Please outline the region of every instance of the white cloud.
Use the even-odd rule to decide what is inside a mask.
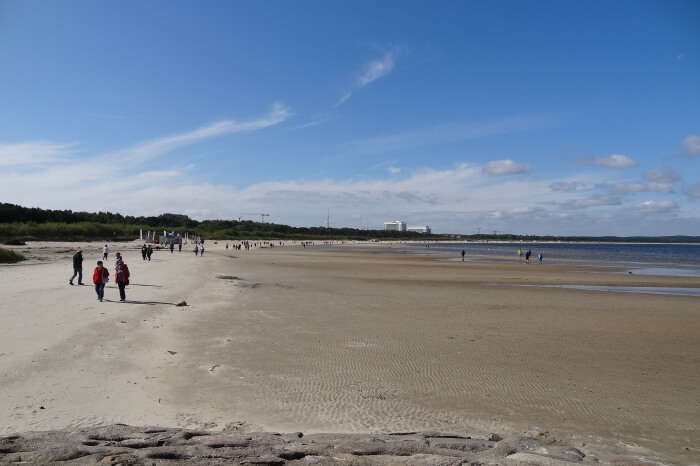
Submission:
[[[609,195],[595,195],[591,197],[583,199],[572,199],[561,204],[562,207],[569,210],[593,207],[610,206],[614,206],[622,204],[622,200],[619,196]]]
[[[132,215],[152,215],[174,210],[198,218],[235,218],[246,212],[264,211],[273,214],[273,221],[295,225],[322,225],[329,207],[337,225],[380,227],[383,220],[398,217],[415,224],[431,224],[437,231],[470,232],[476,225],[488,230],[523,232],[597,234],[626,232],[636,234],[649,212],[672,212],[661,222],[644,224],[645,230],[683,228],[688,231],[700,224],[700,216],[674,207],[675,203],[645,203],[638,206],[627,204],[620,208],[625,196],[610,193],[579,200],[579,188],[604,184],[605,177],[583,174],[563,179],[514,178],[482,175],[489,167],[464,162],[445,169],[399,170],[400,159],[389,159],[375,167],[375,178],[355,179],[293,180],[255,183],[245,187],[194,181],[194,166],[170,166],[166,169],[147,170],[143,160],[158,160],[171,150],[226,133],[264,128],[284,120],[289,112],[282,107],[263,117],[235,124],[216,124],[166,137],[153,139],[110,154],[94,157],[71,158],[69,164],[49,159],[42,166],[17,165],[4,170],[0,192],[2,201],[47,208],[119,212]],[[508,160],[494,162],[489,169],[495,173],[522,173],[521,164]],[[125,163],[113,154],[126,154],[133,162]],[[485,127],[479,127],[473,135],[483,134]]]
[[[604,183],[596,185],[596,187],[606,189],[611,193],[620,194],[644,192],[659,192],[672,190],[673,186],[671,183]]]
[[[358,87],[363,87],[380,78],[390,73],[394,69],[395,61],[394,52],[390,51],[384,55],[381,59],[373,60],[366,65],[364,72],[359,77],[357,81]]]
[[[110,157],[118,157],[125,161],[141,161],[155,157],[180,147],[189,145],[201,140],[225,134],[255,131],[279,124],[287,119],[290,113],[287,107],[280,103],[275,103],[268,114],[260,118],[246,121],[226,120],[216,122],[194,130],[147,141],[110,155]]]
[[[665,167],[657,170],[647,170],[645,173],[645,178],[653,182],[658,183],[672,184],[680,180],[681,177],[676,171],[669,167]]]
[[[88,158],[71,158],[68,164],[63,159],[70,145],[41,142],[42,147],[54,148],[53,152],[46,151],[45,164],[38,165],[30,161],[21,165],[16,164],[3,174],[9,185],[13,185],[14,189],[36,191],[36,196],[29,192],[28,205],[36,205],[35,199],[40,199],[45,202],[58,198],[64,189],[68,190],[72,187],[79,198],[91,190],[84,187],[93,183],[97,186],[104,187],[104,174],[109,174],[111,186],[123,186],[128,181],[134,188],[147,183],[145,179],[157,176],[160,180],[166,175],[171,179],[183,175],[187,168],[156,172],[139,172],[140,164],[176,149],[206,139],[229,133],[246,132],[260,130],[282,122],[289,116],[289,111],[284,105],[275,103],[270,112],[262,117],[245,121],[224,120],[194,130],[146,141],[121,150]],[[96,193],[94,198],[101,199],[105,197]],[[33,147],[36,143],[21,143]],[[0,185],[0,195],[5,187]],[[97,205],[95,210],[105,210]],[[15,197],[8,194],[7,199]],[[67,208],[72,208],[69,203]],[[43,192],[43,196],[38,195]]]
[[[365,65],[363,71],[357,78],[352,88],[344,93],[333,107],[339,107],[352,97],[355,91],[360,89],[381,78],[389,74],[394,69],[396,56],[396,49],[387,52],[383,57],[371,61]]]
[[[635,206],[635,209],[641,212],[648,213],[667,213],[678,209],[678,205],[672,201],[657,201],[649,200],[639,204]]]
[[[522,174],[528,174],[531,170],[530,165],[522,163],[517,163],[509,159],[503,160],[496,160],[488,162],[483,169],[484,172],[490,175],[499,175]]]
[[[700,152],[700,136],[692,135],[687,137],[686,137],[683,143],[685,148],[686,153],[691,156],[697,156]]]
[[[573,192],[585,187],[586,183],[581,182],[577,181],[561,181],[550,184],[550,189],[555,192]]]
[[[0,143],[0,167],[32,166],[45,164],[65,160],[69,158],[75,145],[73,144],[64,144],[45,141],[28,141],[30,142],[10,143]]]
[[[626,168],[635,166],[638,164],[632,159],[626,155],[618,154],[613,154],[607,157],[594,157],[579,159],[579,163],[583,165],[594,165],[612,168]]]

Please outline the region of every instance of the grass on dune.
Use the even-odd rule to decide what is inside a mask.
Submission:
[[[24,256],[11,250],[0,248],[0,263],[16,263],[25,260]]]

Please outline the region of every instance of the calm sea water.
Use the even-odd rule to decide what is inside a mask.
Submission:
[[[606,266],[627,268],[635,273],[700,276],[700,244],[650,244],[600,243],[511,243],[486,242],[480,243],[445,244],[431,244],[429,248],[420,243],[404,244],[400,249],[408,253],[436,253],[461,260],[461,249],[466,250],[466,260],[519,261],[517,254],[518,248],[524,252],[530,249],[532,253],[531,262],[537,262],[537,254],[541,252],[545,263]]]

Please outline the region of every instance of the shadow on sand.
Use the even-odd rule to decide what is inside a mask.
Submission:
[[[128,299],[123,302],[125,304],[134,304],[157,305],[170,305],[175,306],[178,304],[176,303],[166,302],[152,301],[130,300]],[[121,303],[121,301],[108,299],[104,298],[104,302],[117,303]]]

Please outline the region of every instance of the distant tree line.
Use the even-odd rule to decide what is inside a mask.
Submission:
[[[700,236],[634,236],[628,237],[606,236],[596,237],[590,236],[518,235],[514,234],[430,235],[418,233],[348,228],[298,227],[272,223],[264,223],[246,220],[211,220],[197,221],[185,215],[168,213],[157,216],[124,216],[118,213],[102,212],[95,213],[66,210],[51,210],[25,207],[7,203],[0,203],[0,239],[4,241],[15,239],[29,240],[33,239],[54,240],[94,240],[98,239],[131,240],[138,236],[139,229],[162,230],[196,233],[207,239],[332,239],[365,240],[370,239],[387,240],[391,239],[414,240],[515,241],[531,242],[542,241],[574,242],[579,241],[618,242],[700,243]]]
[[[185,215],[167,213],[156,216],[143,217],[125,216],[118,213],[104,212],[91,213],[87,212],[75,212],[71,210],[52,210],[37,208],[30,208],[8,203],[0,203],[0,223],[19,222],[46,223],[75,223],[88,222],[108,224],[145,225],[152,227],[163,226],[183,227],[188,228],[196,227],[200,222],[191,219]]]
[[[134,239],[140,229],[162,230],[197,233],[205,238],[218,239],[232,238],[251,239],[255,238],[266,239],[422,239],[428,237],[438,239],[442,236],[416,233],[378,230],[365,230],[349,228],[300,227],[271,223],[265,223],[246,220],[211,220],[197,221],[185,215],[167,213],[157,216],[137,217],[105,212],[92,213],[67,210],[51,210],[36,208],[29,208],[3,202],[0,206],[0,235],[5,241],[9,238],[57,240],[84,240],[102,238],[115,240]]]

